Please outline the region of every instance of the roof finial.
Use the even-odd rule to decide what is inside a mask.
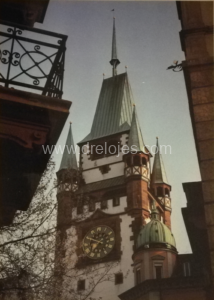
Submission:
[[[152,203],[151,214],[151,219],[159,219],[158,214],[159,216],[159,213],[156,207],[156,203],[154,199],[153,199]]]
[[[116,34],[115,23],[115,19],[113,16],[113,28],[112,45],[112,51],[110,64],[113,66],[112,73],[112,75],[113,77],[117,75],[117,65],[121,64],[120,63],[120,62],[117,57],[117,53],[116,40]]]

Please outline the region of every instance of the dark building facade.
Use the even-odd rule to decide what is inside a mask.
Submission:
[[[12,221],[16,210],[27,210],[48,161],[51,153],[44,153],[43,146],[56,144],[68,115],[71,102],[62,99],[64,63],[67,36],[34,28],[34,22],[43,22],[49,1],[31,1],[3,0],[0,4],[1,31],[0,36],[0,103],[1,107],[0,136],[1,167],[0,176],[0,188],[1,192],[0,209],[0,225],[9,225]]]
[[[214,272],[214,102],[214,90],[213,45],[213,1],[199,1],[197,2],[178,2],[177,5],[179,18],[181,22],[182,29],[180,33],[181,46],[185,54],[185,59],[182,63],[188,98],[190,114],[201,176],[201,182],[185,183],[183,185],[187,200],[187,207],[182,210],[185,223],[193,252],[201,266],[209,275],[210,287],[208,299],[212,299],[214,292],[213,288]]]

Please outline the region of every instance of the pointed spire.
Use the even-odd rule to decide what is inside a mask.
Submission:
[[[157,183],[164,183],[168,184],[168,182],[164,166],[162,156],[160,152],[159,144],[158,141],[158,137],[157,139],[156,148],[156,152],[154,160],[152,175],[151,180],[152,184]]]
[[[151,212],[151,219],[153,220],[157,219],[155,220],[159,220],[159,213],[156,207],[156,204],[154,198],[153,200]]]
[[[113,18],[113,28],[112,45],[112,51],[110,64],[113,66],[112,73],[112,75],[113,77],[117,75],[117,65],[121,64],[120,63],[120,62],[117,57],[117,53],[116,40],[116,35],[115,22],[115,18]]]
[[[75,149],[72,132],[71,126],[71,122],[70,125],[66,142],[61,163],[60,168],[59,170],[66,169],[77,169],[77,162],[76,158]]]
[[[136,111],[136,108],[134,104],[134,107],[132,117],[131,128],[130,130],[128,143],[129,149],[132,149],[133,145],[134,147],[135,145],[134,150],[136,150],[137,152],[141,152],[146,153],[146,150],[142,135],[138,119]]]

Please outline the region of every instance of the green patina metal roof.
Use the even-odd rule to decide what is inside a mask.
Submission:
[[[151,179],[152,184],[155,183],[164,183],[168,184],[168,182],[164,166],[162,156],[160,152],[159,144],[158,141],[158,137],[157,139],[157,143],[156,145],[157,149],[157,153],[155,154],[153,167]]]
[[[137,152],[142,152],[146,153],[145,150],[145,146],[142,135],[141,130],[138,119],[135,105],[133,111],[131,127],[129,135],[128,145],[131,150],[132,145],[133,146],[135,146],[134,150],[137,150]]]
[[[156,243],[161,243],[168,244],[176,248],[175,238],[174,237],[170,229],[164,224],[159,220],[159,214],[155,206],[155,204],[153,204],[153,208],[151,214],[151,221],[143,227],[138,235],[137,242],[137,248],[141,247],[142,246],[151,244]]]
[[[66,143],[63,154],[59,170],[66,169],[77,169],[77,163],[75,151],[74,152],[75,147],[73,139],[72,131],[71,127],[71,123],[69,129],[69,130],[67,138]]]
[[[129,131],[131,126],[133,106],[133,98],[130,85],[129,84],[127,72],[119,75],[103,80],[103,82],[94,118],[90,134],[85,137],[80,143],[119,133]]]

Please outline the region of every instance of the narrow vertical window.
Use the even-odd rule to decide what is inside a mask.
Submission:
[[[162,266],[155,266],[155,275],[156,279],[161,279],[162,277]]]
[[[140,282],[141,284],[141,269],[139,268],[137,269],[136,270],[136,284],[137,286]]]
[[[147,166],[147,162],[145,157],[143,157],[142,160],[142,164],[145,166]]]
[[[161,187],[157,187],[157,196],[159,197],[163,197],[163,188]]]
[[[188,262],[184,262],[183,264],[183,268],[184,276],[186,277],[191,276],[191,272],[190,263]]]
[[[120,204],[120,198],[118,197],[114,197],[113,200],[113,204],[114,208],[115,206],[119,206]]]
[[[101,203],[101,209],[107,209],[107,200],[102,200]]]
[[[78,291],[85,290],[85,280],[79,280],[77,284],[77,289]]]
[[[93,212],[95,209],[95,200],[94,199],[90,199],[89,202],[89,212]]]

